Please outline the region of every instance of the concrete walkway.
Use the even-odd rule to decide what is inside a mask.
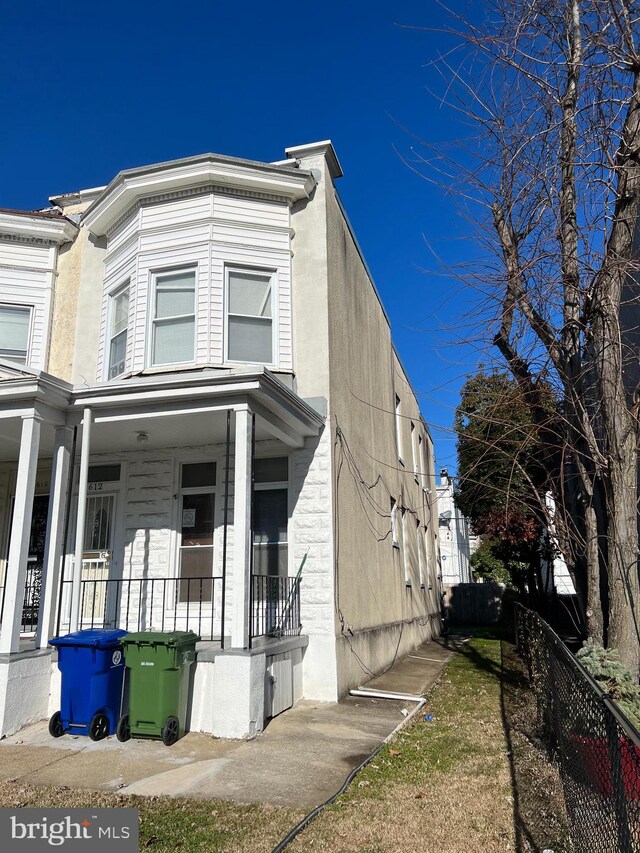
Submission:
[[[350,697],[339,703],[303,702],[271,721],[262,735],[253,741],[218,740],[202,733],[190,733],[170,749],[155,740],[133,740],[121,745],[114,736],[96,744],[85,737],[64,736],[56,741],[49,736],[46,723],[35,724],[0,742],[0,779],[38,785],[106,790],[143,795],[176,795],[267,803],[308,809],[324,801],[340,787],[350,770],[372,751],[403,719],[402,709],[412,710],[413,704],[388,700]],[[456,644],[441,640],[424,644],[385,673],[364,685],[369,689],[417,694],[429,692]]]

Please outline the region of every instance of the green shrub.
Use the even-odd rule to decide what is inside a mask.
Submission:
[[[634,727],[640,730],[640,687],[637,681],[619,660],[615,650],[607,649],[589,639],[577,653],[576,657],[591,676],[611,698],[615,701]]]

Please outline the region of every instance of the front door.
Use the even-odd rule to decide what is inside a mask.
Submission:
[[[109,624],[113,619],[113,614],[107,613],[109,601],[115,597],[109,595],[109,572],[113,554],[113,542],[115,523],[116,493],[94,493],[87,496],[82,567],[81,621],[83,625],[99,626]]]

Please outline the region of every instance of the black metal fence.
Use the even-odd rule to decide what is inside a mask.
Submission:
[[[252,578],[251,593],[251,612],[250,633],[252,639],[263,636],[293,636],[301,634],[300,603],[300,578],[262,575],[253,574]]]
[[[93,579],[81,581],[79,622],[81,628],[111,627],[134,631],[150,630],[173,631],[193,630],[204,640],[220,640],[222,577],[178,577],[119,579]],[[62,600],[59,617],[58,634],[70,630],[72,581],[67,579],[63,583]]]
[[[616,705],[584,669],[551,628],[535,613],[519,605],[515,608],[517,647],[527,666],[530,683],[537,698],[538,733],[559,765],[575,853],[640,853],[640,735]]]
[[[27,566],[21,621],[21,633],[26,634],[35,633],[37,628],[42,580],[42,565],[30,563]],[[5,587],[4,583],[0,588],[1,603],[0,604],[0,624],[4,610]]]

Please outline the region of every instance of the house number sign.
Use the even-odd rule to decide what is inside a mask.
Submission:
[[[92,492],[101,491],[103,490],[104,484],[103,482],[90,482],[92,483],[88,483],[88,491]]]

